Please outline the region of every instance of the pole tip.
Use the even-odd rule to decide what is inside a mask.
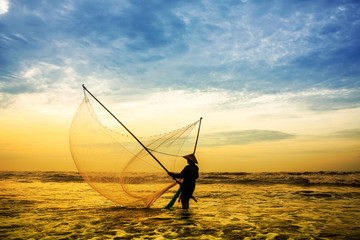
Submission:
[[[83,89],[86,89],[85,85],[83,83],[82,85]]]

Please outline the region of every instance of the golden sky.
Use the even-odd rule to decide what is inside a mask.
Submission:
[[[359,139],[360,131],[358,127],[360,108],[329,111],[306,111],[301,104],[297,104],[282,96],[273,96],[268,99],[259,98],[243,100],[240,107],[236,105],[232,108],[221,108],[221,102],[228,102],[226,92],[216,92],[194,93],[179,91],[154,93],[148,96],[146,101],[142,99],[120,103],[105,104],[137,135],[144,136],[166,132],[186,125],[202,116],[203,120],[197,153],[201,171],[318,171],[322,170],[343,171],[360,170],[360,143]],[[1,110],[1,129],[0,152],[1,170],[76,170],[69,148],[69,132],[72,119],[84,94],[79,87],[78,96],[61,98],[51,103],[42,103],[43,97],[37,98],[29,96],[12,106],[22,106]],[[112,99],[104,96],[105,100]]]

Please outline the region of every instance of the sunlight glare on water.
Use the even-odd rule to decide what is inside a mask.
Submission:
[[[176,191],[176,187],[158,199],[151,208],[139,208],[121,207],[108,200],[93,190],[81,179],[77,173],[43,172],[32,173],[26,172],[2,172],[0,184],[1,196],[1,210],[0,235],[7,239],[150,239],[360,239],[360,189],[355,185],[311,185],[275,183],[232,183],[228,180],[217,181],[216,176],[226,176],[226,174],[203,174],[198,183],[195,196],[199,202],[191,201],[191,210],[181,210],[181,204],[176,203],[171,210],[163,209]],[[242,175],[231,175],[229,178],[237,181],[244,180]],[[245,178],[256,178],[250,175]],[[279,176],[274,174],[273,180]],[[343,180],[350,177],[344,175]],[[207,181],[214,179],[212,184]]]

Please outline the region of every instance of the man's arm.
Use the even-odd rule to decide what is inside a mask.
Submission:
[[[188,166],[187,166],[180,172],[182,173],[174,173],[170,172],[169,175],[174,178],[184,178],[184,175],[185,177],[187,170],[188,172]]]

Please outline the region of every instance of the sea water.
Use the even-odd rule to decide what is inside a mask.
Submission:
[[[249,173],[201,173],[195,193],[198,202],[191,201],[189,210],[181,210],[181,204],[176,203],[171,210],[162,209],[169,201],[176,189],[172,190],[158,199],[151,208],[131,208],[119,206],[103,197],[86,184],[76,172],[0,172],[0,239],[7,239],[277,239],[360,239],[360,172]]]

